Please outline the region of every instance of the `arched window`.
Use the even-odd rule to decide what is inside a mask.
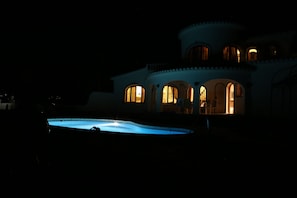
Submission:
[[[250,48],[248,51],[247,57],[247,61],[256,61],[258,59],[257,56],[258,52],[256,48]]]
[[[278,48],[275,46],[270,46],[269,51],[269,57],[273,58],[277,58],[279,54]]]
[[[128,103],[144,103],[145,97],[145,90],[142,86],[138,85],[132,85],[128,87],[127,87],[125,91],[125,102]]]
[[[177,103],[178,95],[178,89],[175,87],[167,85],[166,84],[163,88],[162,93],[162,103],[164,104],[171,103],[175,104]]]
[[[194,88],[192,87],[191,86],[188,90],[187,94],[187,98],[189,98],[189,100],[192,104],[194,100]]]
[[[190,64],[194,65],[203,61],[204,61],[208,60],[209,56],[209,48],[206,46],[201,45],[193,47],[189,50],[188,54],[188,58],[189,64]]]
[[[207,101],[206,94],[206,90],[205,86],[201,86],[200,89],[200,104],[202,102],[206,102]]]
[[[207,104],[207,97],[206,88],[205,86],[201,86],[200,89],[200,97],[199,95],[200,103],[200,113],[205,114],[203,113],[208,113],[206,112]]]
[[[225,48],[224,46],[223,53],[223,59],[229,61],[231,61],[239,63],[240,61],[240,51],[237,47],[231,46],[226,46]]]
[[[226,89],[226,94],[227,92],[226,97],[227,97],[226,100],[226,113],[229,114],[234,114],[234,98],[235,98],[234,96],[235,88],[233,83],[228,83]]]

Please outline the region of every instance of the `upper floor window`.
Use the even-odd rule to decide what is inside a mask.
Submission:
[[[163,88],[162,93],[162,103],[171,103],[175,104],[177,103],[178,95],[178,89],[175,87],[167,85],[166,84]]]
[[[240,51],[237,47],[233,46],[226,46],[225,48],[224,46],[223,53],[223,59],[229,61],[234,61],[238,63],[240,62]]]
[[[130,103],[144,103],[145,97],[145,90],[142,86],[138,85],[132,85],[128,87],[127,87],[125,91],[125,102]]]
[[[258,56],[257,58],[258,52],[256,48],[250,48],[248,51],[247,57],[247,61],[254,61],[258,60]]]
[[[272,58],[273,56],[273,58],[278,56],[279,52],[278,54],[277,47],[273,46],[271,46],[270,49],[270,54]]]
[[[188,53],[188,58],[189,64],[190,64],[194,65],[203,61],[204,61],[208,60],[209,56],[209,48],[207,46],[199,45],[197,46],[195,46],[190,49]]]

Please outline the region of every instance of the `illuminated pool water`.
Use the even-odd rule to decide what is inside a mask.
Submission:
[[[89,131],[107,132],[116,133],[142,134],[145,135],[184,135],[193,133],[193,131],[188,129],[182,128],[165,127],[149,125],[141,124],[131,121],[108,119],[81,118],[48,118],[48,122],[50,127],[61,127],[65,128],[82,130]]]

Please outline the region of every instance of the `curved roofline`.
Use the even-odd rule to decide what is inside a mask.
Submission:
[[[178,36],[179,34],[179,36],[187,31],[192,30],[192,29],[206,25],[216,25],[227,24],[240,27],[241,28],[245,28],[246,26],[238,22],[227,20],[215,20],[213,21],[204,21],[197,23],[192,24],[185,27],[180,30]]]

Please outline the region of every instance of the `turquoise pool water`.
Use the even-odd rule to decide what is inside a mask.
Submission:
[[[49,126],[76,129],[84,130],[89,131],[99,131],[117,133],[130,133],[135,134],[158,135],[184,135],[193,133],[193,130],[183,128],[165,127],[150,125],[141,124],[131,121],[111,119],[105,119],[83,118],[48,118]]]

